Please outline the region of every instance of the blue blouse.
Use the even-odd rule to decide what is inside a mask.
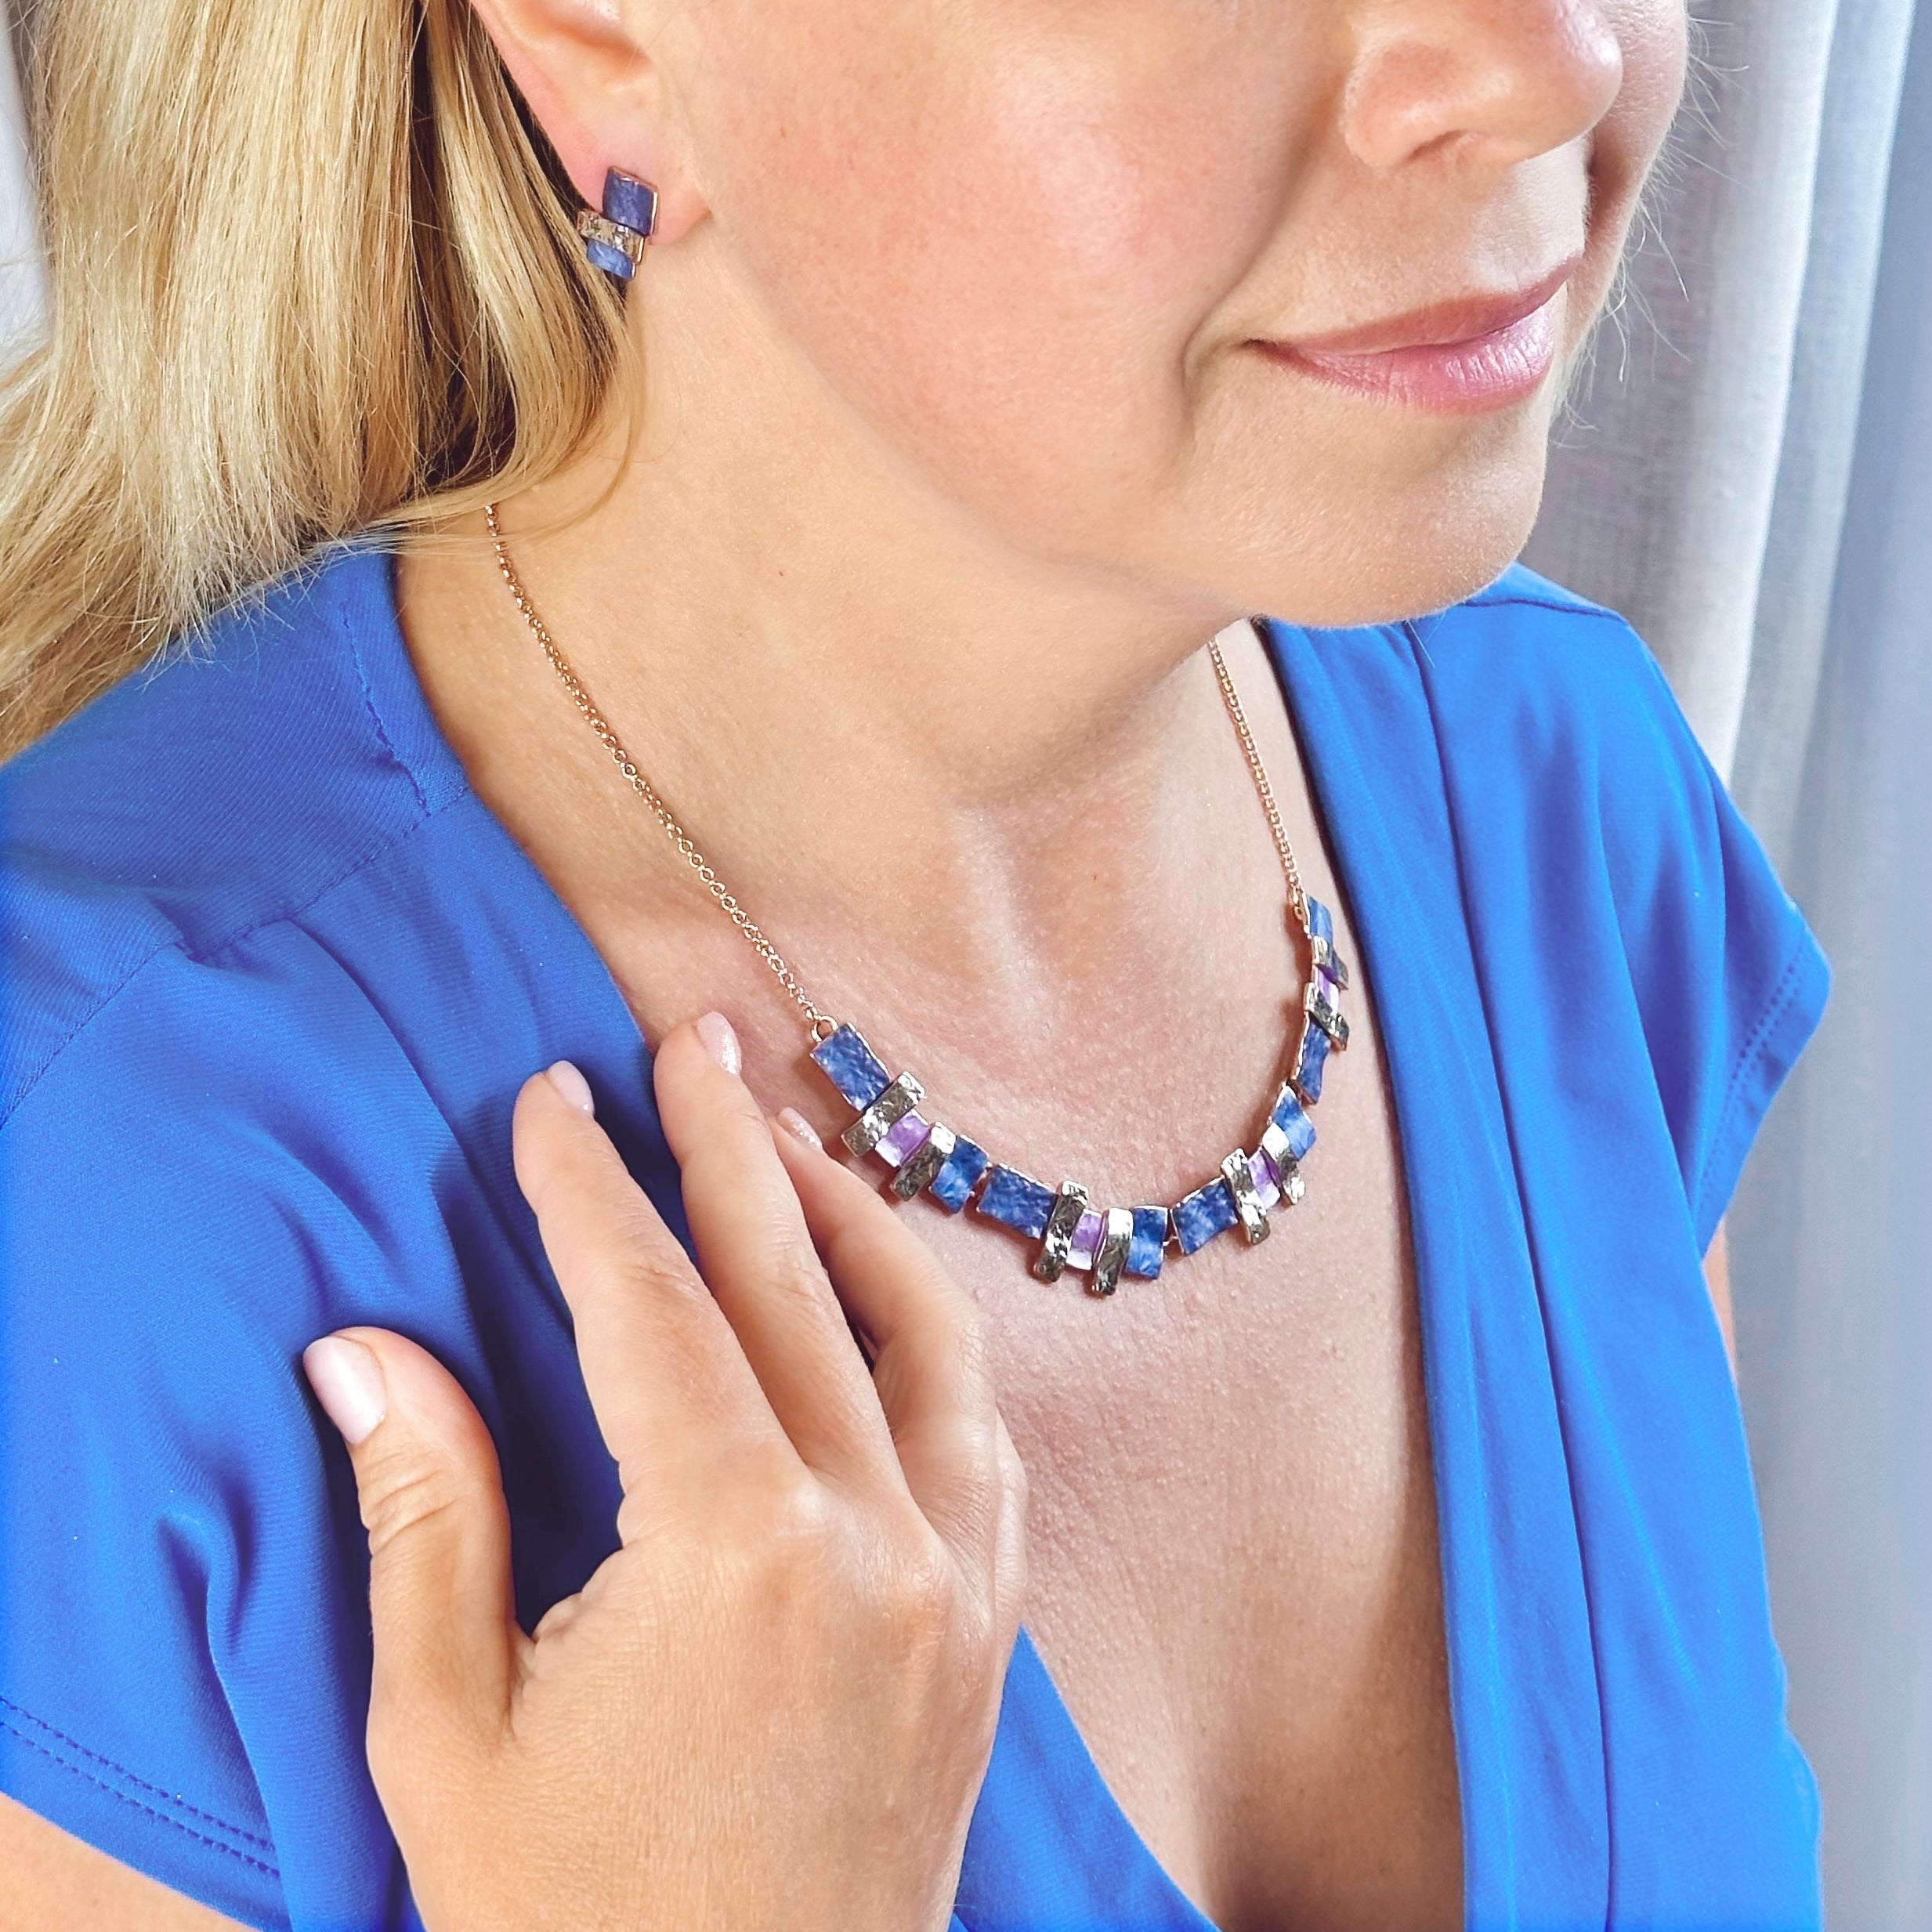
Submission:
[[[567,1315],[511,1171],[509,1111],[523,1077],[559,1056],[577,1062],[630,1168],[682,1232],[676,1172],[653,1116],[646,1043],[588,938],[476,794],[429,710],[399,632],[389,558],[348,547],[217,623],[194,654],[132,676],[0,769],[0,1789],[120,1859],[253,1927],[371,1932],[419,1924],[363,1754],[371,1662],[365,1548],[348,1460],[301,1376],[300,1348],[343,1323],[378,1323],[416,1337],[459,1376],[494,1435],[512,1514],[517,1605],[527,1627],[611,1550],[618,1487],[581,1383]],[[1638,641],[1623,620],[1518,567],[1467,602],[1414,624],[1268,635],[1380,1015],[1416,1243],[1471,1928],[1791,1928],[1818,1921],[1814,1786],[1786,1724],[1745,1438],[1699,1263],[1764,1110],[1820,1016],[1825,964]],[[1114,1804],[1029,1641],[1021,1636],[957,1898],[960,1932],[1210,1932]]]

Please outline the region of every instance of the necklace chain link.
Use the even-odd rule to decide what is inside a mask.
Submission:
[[[823,1041],[837,1029],[838,1022],[817,1006],[772,941],[730,892],[657,791],[635,764],[575,674],[537,610],[509,556],[495,502],[485,505],[485,515],[497,566],[518,609],[575,704],[608,751],[623,776],[649,807],[718,907],[740,932],[804,1015],[814,1040]],[[1217,641],[1211,639],[1207,647],[1221,694],[1250,771],[1288,885],[1290,906],[1297,924],[1306,924],[1305,899],[1297,866],[1272,787]]]

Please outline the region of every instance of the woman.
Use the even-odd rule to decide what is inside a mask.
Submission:
[[[1701,1265],[1761,1113],[1818,1017],[1823,963],[1638,643],[1617,618],[1510,564],[1534,519],[1551,419],[1603,305],[1684,74],[1677,2],[864,0],[494,0],[218,13],[201,0],[53,0],[40,119],[57,291],[52,346],[14,382],[0,501],[0,608],[21,751],[9,765],[5,1764],[12,1864],[42,1901],[98,1887],[92,1924],[946,1926],[993,1928],[1804,1925],[1816,1919],[1813,1789],[1786,1728],[1739,1414]],[[860,1184],[809,1145],[855,1123]]]

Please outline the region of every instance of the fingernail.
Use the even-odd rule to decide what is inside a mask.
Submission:
[[[722,1015],[711,1011],[696,1019],[695,1029],[710,1055],[723,1070],[735,1076],[741,1073],[742,1058],[740,1043],[733,1029]]]
[[[545,1069],[548,1079],[566,1102],[587,1116],[594,1117],[594,1101],[588,1084],[581,1070],[567,1060],[559,1060]]]
[[[351,1338],[331,1335],[313,1342],[303,1352],[303,1366],[317,1398],[347,1443],[359,1445],[384,1418],[386,1410],[386,1389],[379,1361],[367,1346]]]
[[[781,1109],[777,1117],[780,1124],[795,1138],[812,1148],[823,1150],[821,1138],[809,1121],[794,1109],[787,1106]]]

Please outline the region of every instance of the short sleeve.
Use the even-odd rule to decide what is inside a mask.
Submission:
[[[0,1136],[0,1790],[118,1860],[248,1926],[373,1929],[414,1923],[396,1851],[367,1777],[361,1745],[369,1673],[363,1549],[352,1488],[332,1479],[323,1423],[299,1370],[300,1348],[339,1322],[346,1301],[385,1293],[402,1253],[435,1251],[425,1235],[373,1213],[356,1176],[353,1119],[335,1107],[333,1084],[355,1076],[359,1037],[311,987],[299,1001],[278,997],[270,957],[212,964],[168,949],[154,957],[91,1015],[14,1103]]]
[[[1642,1026],[1700,1247],[1707,1246],[1735,1190],[1745,1160],[1772,1100],[1820,1022],[1830,978],[1825,955],[1758,841],[1694,735],[1653,656],[1626,629],[1632,661],[1598,767],[1605,855]]]

